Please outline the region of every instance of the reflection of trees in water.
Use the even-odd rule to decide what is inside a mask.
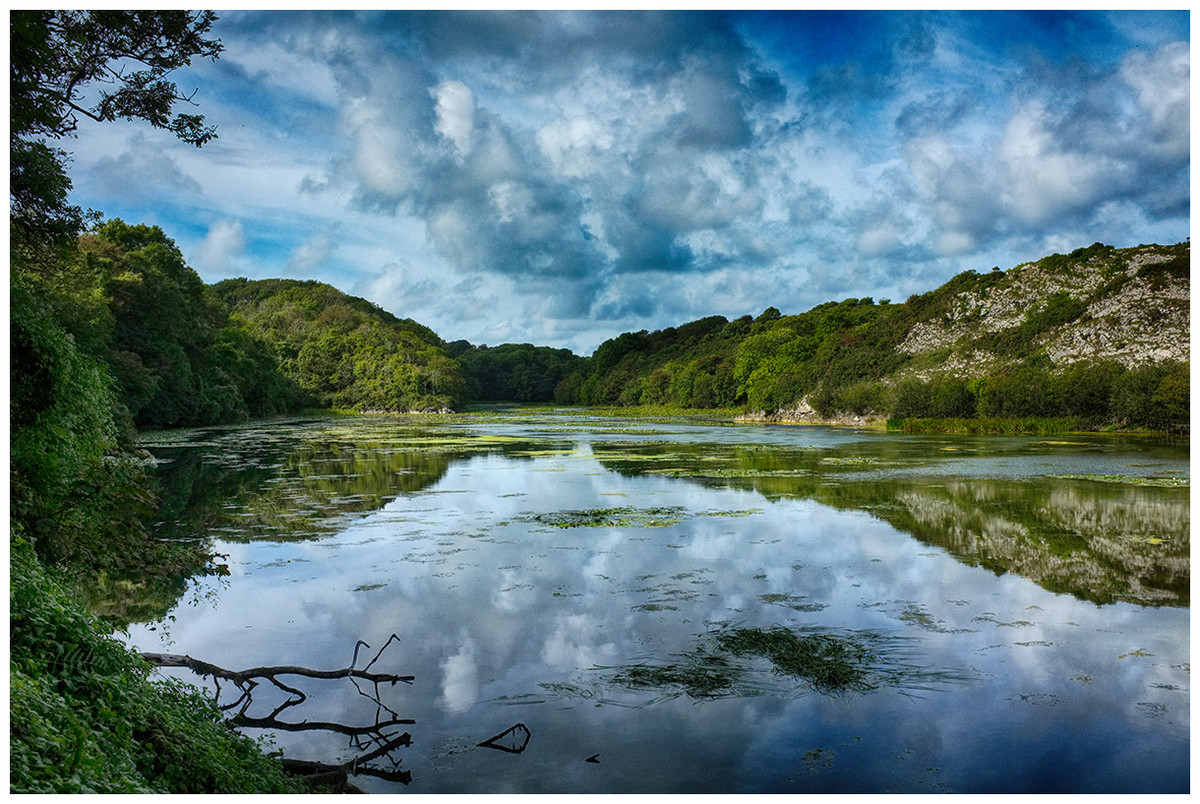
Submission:
[[[160,536],[190,538],[218,535],[225,540],[241,540],[266,537],[281,540],[315,538],[335,532],[345,524],[347,517],[377,510],[399,494],[422,490],[442,479],[455,456],[443,453],[404,452],[387,449],[378,444],[306,443],[271,460],[230,460],[230,455],[208,455],[198,449],[184,449],[171,456],[171,462],[160,466],[158,476],[164,503]]]
[[[290,433],[282,423],[207,431],[178,431],[179,441],[149,447],[159,461],[151,474],[159,500],[154,536],[165,539],[246,541],[261,538],[288,542],[332,535],[363,514],[378,510],[399,495],[425,490],[440,481],[454,462],[489,453],[532,460],[531,448],[568,447],[565,443],[482,437],[470,431],[404,428],[385,418],[319,425],[325,431]],[[197,568],[181,567],[134,582],[111,584],[97,591],[95,605],[116,623],[145,622],[163,617],[180,600]]]
[[[1100,604],[1122,601],[1145,605],[1189,606],[1190,602],[1190,514],[1187,491],[1136,488],[1098,489],[1083,481],[1050,481],[1039,484],[974,480],[927,487],[911,484],[894,495],[895,508],[875,510],[876,515],[925,542],[944,547],[961,560],[1000,572],[1014,572],[1048,589]]]
[[[866,448],[852,447],[835,450],[679,444],[608,445],[596,454],[606,468],[628,476],[647,474],[681,477],[707,486],[752,489],[767,497],[811,499],[838,509],[865,510],[921,541],[943,547],[961,561],[1000,573],[1014,572],[1049,590],[1101,604],[1121,601],[1147,605],[1189,606],[1190,511],[1188,489],[1097,483],[1082,479],[1032,478],[1020,481],[989,478],[887,477],[877,470],[926,467],[936,470],[938,456],[920,455],[912,446],[873,442]]]

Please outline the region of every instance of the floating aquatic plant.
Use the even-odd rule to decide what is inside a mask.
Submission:
[[[666,527],[680,523],[691,517],[742,517],[760,513],[763,509],[747,509],[719,511],[690,512],[680,506],[643,508],[623,507],[568,510],[527,515],[519,518],[521,521],[534,522],[560,528],[591,527]]]
[[[906,695],[968,680],[969,676],[953,670],[932,670],[914,660],[910,653],[914,643],[904,638],[859,631],[840,633],[814,630],[804,631],[779,627],[769,628],[724,628],[704,635],[694,650],[662,662],[643,660],[631,665],[595,668],[610,674],[602,681],[589,687],[588,697],[599,697],[613,704],[621,701],[603,696],[602,689],[658,693],[644,705],[684,696],[700,700],[773,694],[791,695],[806,691],[828,694],[863,693],[889,686]],[[572,697],[577,685],[556,684],[552,690]]]
[[[1153,476],[1110,474],[1063,474],[1049,476],[1056,479],[1086,480],[1109,483],[1140,486],[1163,487],[1190,487],[1190,477],[1175,477]]]

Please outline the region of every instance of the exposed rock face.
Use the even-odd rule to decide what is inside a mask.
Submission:
[[[1056,366],[1096,359],[1115,360],[1129,367],[1164,360],[1190,360],[1190,278],[1185,265],[1191,253],[1186,243],[1175,246],[1145,246],[1120,250],[1105,250],[1086,259],[1073,260],[1058,256],[1015,267],[981,289],[959,293],[950,312],[940,319],[916,323],[899,349],[912,357],[948,349],[951,354],[935,368],[912,373],[925,378],[934,373],[966,376],[995,371],[1007,360],[972,343],[979,337],[1020,327],[1030,314],[1045,308],[1051,298],[1060,293],[1087,307],[1076,319],[1039,334],[1032,345],[1043,349]]]

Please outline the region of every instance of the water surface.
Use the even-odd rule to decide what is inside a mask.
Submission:
[[[354,783],[371,792],[1185,792],[1189,785],[1189,468],[1186,442],[1097,435],[1044,438],[910,436],[832,428],[739,425],[694,419],[641,421],[548,411],[452,417],[338,417],[147,435],[167,504],[160,531],[169,537],[211,537],[228,560],[231,576],[197,583],[155,623],[131,626],[129,639],[142,650],[184,653],[232,669],[271,664],[345,667],[361,639],[358,668],[388,644],[372,670],[414,675],[414,684],[382,687],[378,702],[345,681],[302,682],[309,698],[280,718],[364,725],[399,714],[413,740],[370,764],[408,772],[407,784],[359,774]],[[270,736],[291,757],[341,763],[371,748],[329,731],[273,731]],[[833,683],[767,645],[828,649],[824,667],[843,660],[850,674]],[[508,751],[479,744],[519,723],[527,729],[509,736]],[[281,700],[262,689],[249,714],[267,715]]]

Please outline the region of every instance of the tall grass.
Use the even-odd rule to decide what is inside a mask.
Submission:
[[[984,417],[980,418],[913,418],[891,419],[887,422],[887,430],[913,434],[1018,435],[1052,435],[1077,432],[1083,429],[1077,419],[1068,417],[1019,417],[1011,418]]]

